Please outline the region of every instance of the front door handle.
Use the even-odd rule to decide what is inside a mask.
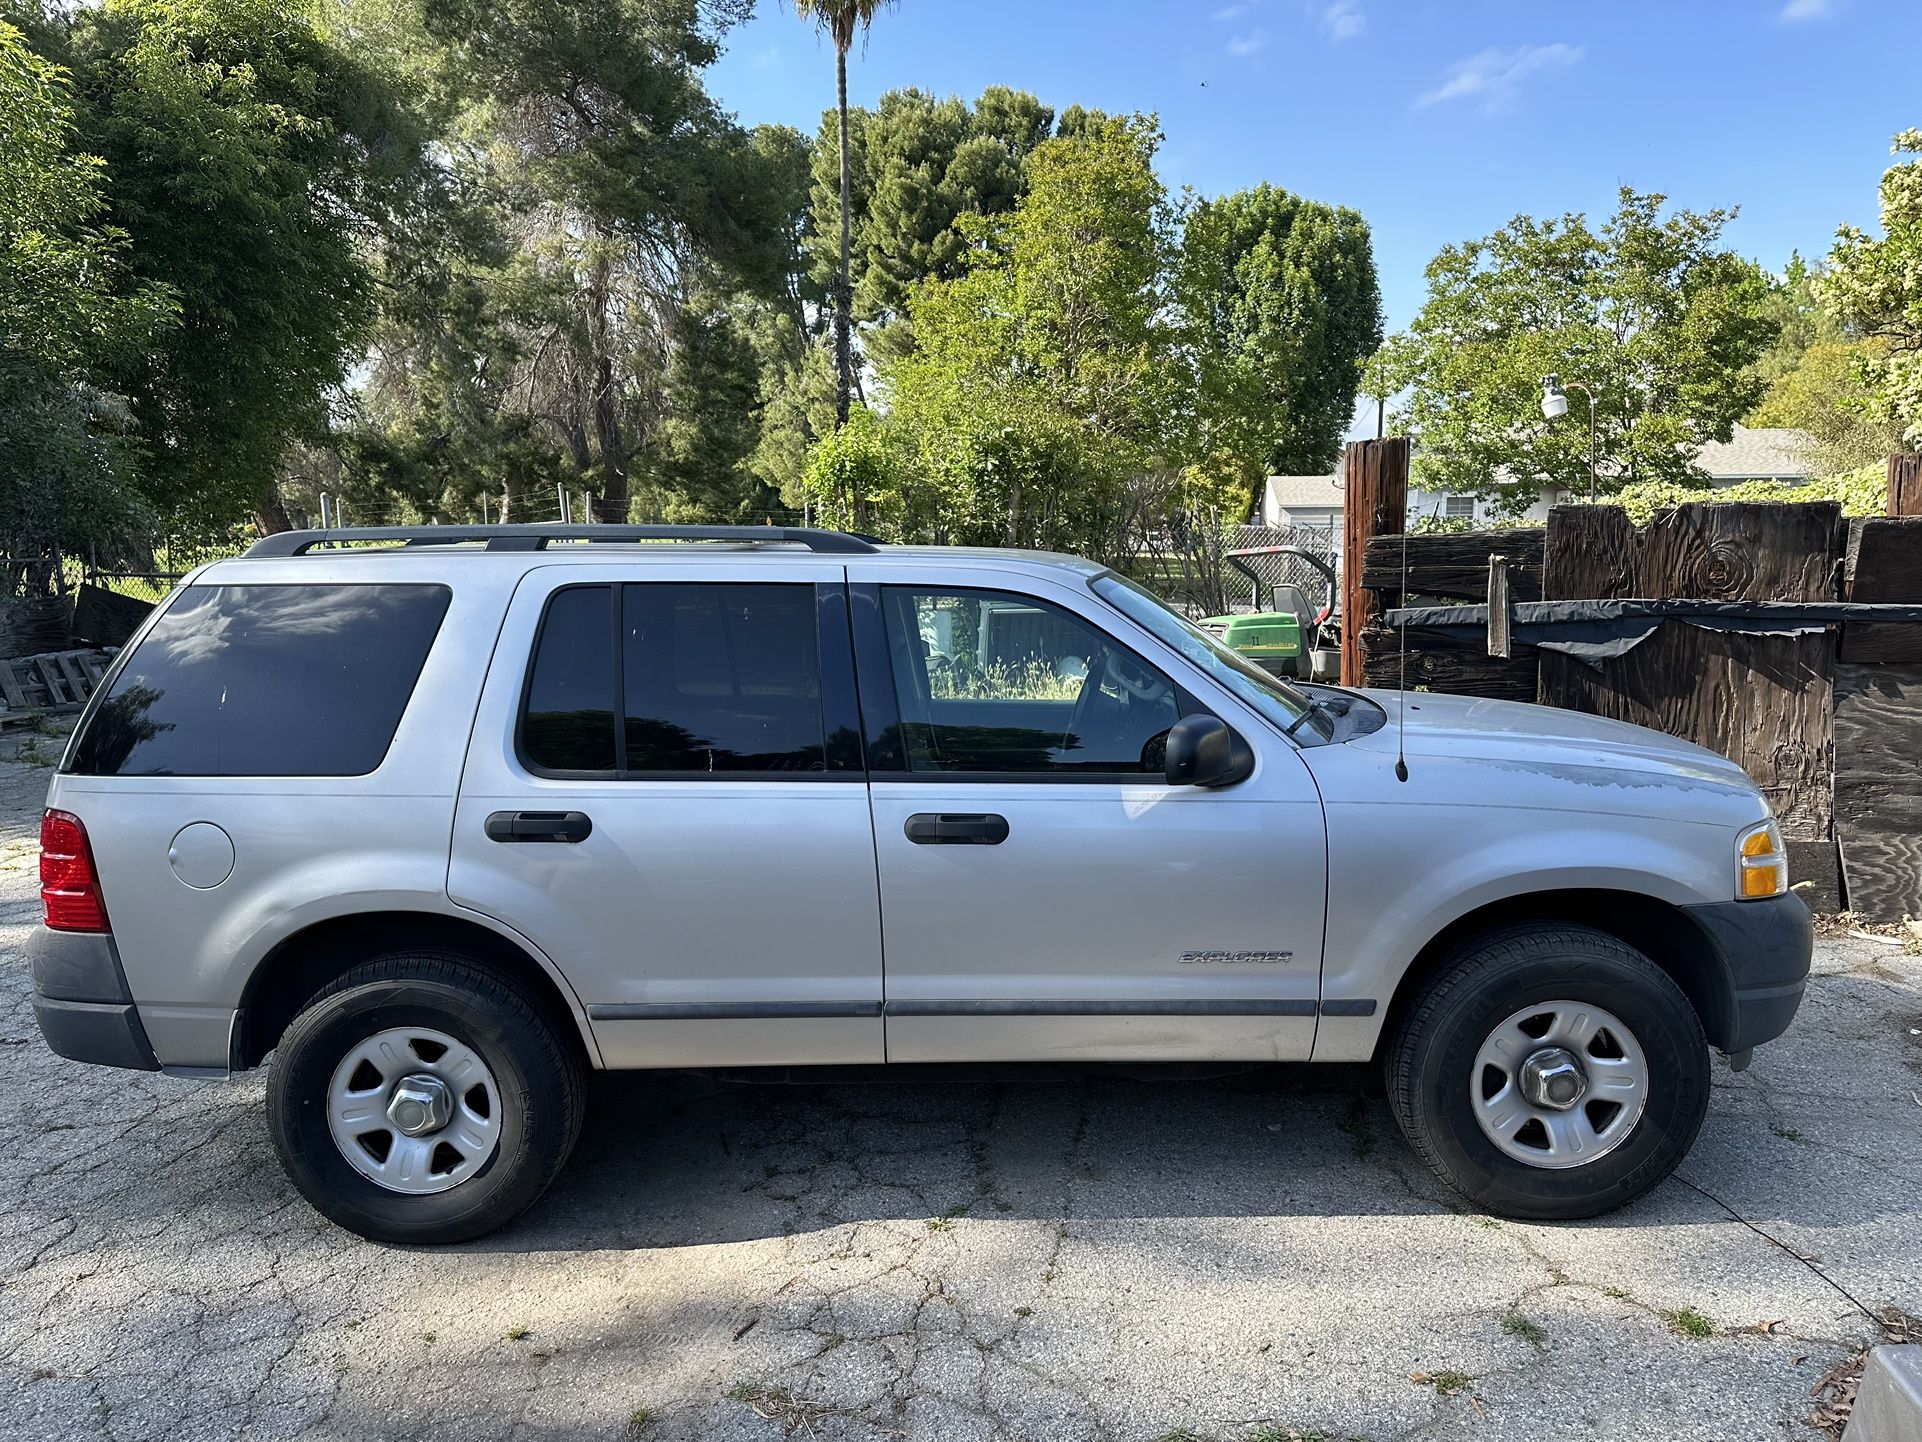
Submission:
[[[489,840],[506,843],[540,842],[561,843],[577,843],[586,839],[592,832],[591,818],[583,812],[501,811],[492,813],[486,819],[484,829]]]
[[[907,839],[917,844],[960,844],[995,845],[1005,841],[1009,834],[1009,825],[1005,817],[995,814],[921,813],[909,816],[904,829]]]

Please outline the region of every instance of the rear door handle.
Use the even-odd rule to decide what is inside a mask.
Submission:
[[[904,829],[907,839],[917,844],[959,844],[996,845],[1006,840],[1010,829],[1006,818],[996,814],[919,813],[909,816]]]
[[[521,843],[525,842],[576,843],[583,841],[592,833],[591,818],[583,812],[499,811],[490,814],[486,819],[484,829],[489,839],[498,842]]]

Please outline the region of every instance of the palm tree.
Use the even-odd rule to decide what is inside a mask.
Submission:
[[[894,0],[795,0],[798,15],[813,22],[831,37],[836,50],[839,127],[840,236],[839,272],[835,298],[836,404],[837,427],[848,422],[852,385],[850,246],[850,178],[847,79],[847,55],[857,34],[866,30],[879,10]]]

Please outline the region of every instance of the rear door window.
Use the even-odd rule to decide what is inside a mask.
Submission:
[[[800,585],[647,583],[625,586],[622,666],[626,763],[629,772],[808,772],[825,770],[822,682],[813,587]]]
[[[200,585],[186,588],[139,643],[90,719],[75,748],[72,772],[85,775],[200,776],[354,776],[372,773],[385,757],[448,607],[452,593],[443,585],[352,584],[348,585]]]
[[[665,778],[808,774],[859,769],[859,756],[831,755],[819,612],[823,594],[845,604],[841,588],[798,583],[647,582],[563,588],[550,598],[535,645],[520,728],[522,758],[538,774],[571,777]],[[845,610],[840,611],[838,668],[847,671]],[[845,722],[845,741],[858,747],[851,715]],[[852,706],[852,672],[838,684]]]

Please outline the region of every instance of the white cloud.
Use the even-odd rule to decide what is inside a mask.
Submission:
[[[1561,43],[1542,45],[1527,45],[1512,49],[1489,49],[1452,65],[1442,85],[1416,98],[1416,109],[1459,100],[1478,100],[1486,112],[1497,113],[1513,107],[1522,82],[1535,74],[1568,68],[1582,59],[1583,49]]]
[[[1784,22],[1796,22],[1828,18],[1833,12],[1832,0],[1788,0],[1780,14],[1780,19]]]
[[[1367,29],[1367,19],[1360,7],[1359,0],[1332,0],[1321,9],[1319,22],[1321,30],[1328,39],[1336,43],[1360,37]]]
[[[1230,22],[1251,12],[1256,7],[1248,0],[1243,3],[1235,3],[1226,5],[1213,11],[1211,18],[1218,23]]]
[[[1226,53],[1233,58],[1249,58],[1268,46],[1266,33],[1258,29],[1248,34],[1231,38],[1225,47]]]

